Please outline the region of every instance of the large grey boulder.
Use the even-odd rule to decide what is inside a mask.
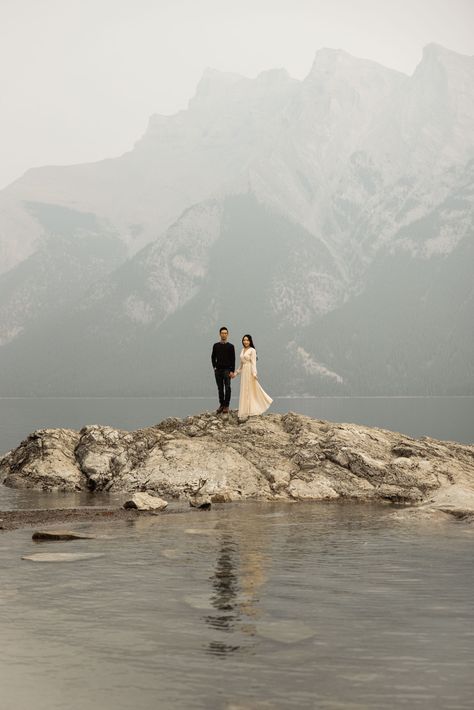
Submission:
[[[77,464],[75,453],[75,448],[79,441],[79,432],[67,429],[41,429],[31,434],[14,450],[7,453],[0,461],[0,480],[6,475],[6,485],[16,488],[32,488],[38,490],[88,490],[87,479]]]
[[[8,486],[47,489],[142,492],[147,490],[169,498],[194,499],[197,493],[215,503],[252,498],[274,500],[299,500],[352,499],[416,504],[435,505],[435,495],[447,496],[457,490],[456,501],[449,504],[440,498],[443,509],[474,508],[474,447],[426,438],[416,439],[391,431],[352,424],[333,423],[297,414],[272,414],[251,418],[242,425],[234,412],[224,419],[209,412],[183,419],[169,418],[157,425],[133,432],[120,431],[107,426],[87,426],[78,433],[67,430],[40,430],[0,460],[0,473]]]
[[[424,511],[429,513],[439,511],[452,514],[459,518],[474,519],[474,489],[460,484],[453,484],[449,486],[444,486],[440,488],[427,498],[420,507]]]

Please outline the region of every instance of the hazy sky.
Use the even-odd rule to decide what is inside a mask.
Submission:
[[[144,131],[151,113],[173,113],[186,107],[206,66],[252,77],[268,68],[285,67],[293,77],[304,78],[310,69],[315,52],[322,47],[341,48],[354,55],[375,60],[410,75],[421,58],[422,47],[433,41],[464,54],[474,54],[474,0],[0,0],[0,189],[31,167],[46,164],[69,164],[116,156],[131,148]]]

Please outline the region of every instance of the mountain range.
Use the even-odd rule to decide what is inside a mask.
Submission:
[[[171,116],[152,116],[145,134],[126,155],[92,164],[35,168],[0,192],[0,395],[205,395],[215,393],[209,353],[221,325],[227,326],[238,353],[241,335],[250,331],[257,346],[261,383],[273,395],[362,394],[474,394],[473,319],[474,58],[428,44],[412,77],[338,50],[320,49],[305,80],[292,79],[283,68],[264,72],[253,79],[206,69],[188,108]]]

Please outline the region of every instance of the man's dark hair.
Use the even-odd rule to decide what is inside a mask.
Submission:
[[[220,333],[224,330],[226,330],[228,333],[228,328],[226,326],[222,326],[219,330],[219,334]]]

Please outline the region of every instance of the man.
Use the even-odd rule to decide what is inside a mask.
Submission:
[[[233,345],[227,341],[228,335],[228,328],[223,326],[219,330],[220,337],[220,341],[214,344],[212,349],[211,360],[218,389],[219,399],[220,405],[216,413],[228,413],[231,395],[231,386],[230,379],[234,376],[235,364],[235,350]]]

